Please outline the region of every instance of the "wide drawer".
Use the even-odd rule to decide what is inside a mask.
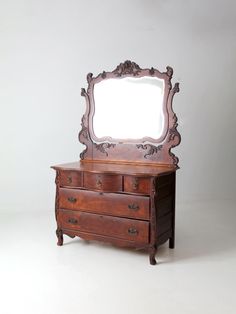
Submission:
[[[124,218],[113,217],[109,216],[94,214],[85,212],[65,210],[59,210],[58,218],[58,222],[61,228],[62,229],[66,229],[82,231],[96,234],[109,236],[136,242],[139,243],[145,243],[145,244],[149,242],[149,223],[146,221],[142,221]]]
[[[124,179],[124,191],[127,192],[143,194],[150,194],[150,182],[151,182],[150,178],[141,177],[131,176],[125,176]]]
[[[65,209],[78,210],[110,215],[117,216],[148,220],[149,218],[149,197],[120,194],[112,193],[106,193],[91,191],[71,189],[61,188],[59,190],[59,208]]]
[[[117,192],[122,191],[122,177],[123,176],[119,175],[101,174],[85,172],[84,175],[84,187],[88,189],[98,190],[112,192]]]
[[[76,171],[72,171],[66,170],[67,171],[62,170],[64,171],[60,171],[60,186],[66,186],[77,187],[81,187],[82,185],[82,176],[81,172]]]

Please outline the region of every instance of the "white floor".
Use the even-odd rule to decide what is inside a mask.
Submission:
[[[65,245],[61,247],[56,247],[54,212],[31,213],[25,212],[12,214],[8,213],[0,214],[0,290],[0,314],[72,314],[76,313],[87,314],[139,314],[174,313],[189,314],[193,313],[214,314],[236,314],[236,207],[234,203],[221,201],[178,206],[177,210],[176,233],[177,241],[175,250],[169,250],[167,243],[159,249],[158,260],[160,264],[150,267],[147,253],[123,249],[119,249],[104,244],[88,243],[79,239],[71,239],[65,236]]]

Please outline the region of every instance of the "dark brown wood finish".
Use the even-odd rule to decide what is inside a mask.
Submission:
[[[169,240],[169,248],[174,248],[175,240],[175,197],[176,171],[178,167],[178,159],[170,150],[180,143],[180,136],[177,130],[177,118],[172,109],[172,100],[175,93],[179,91],[177,82],[172,89],[171,80],[173,73],[173,69],[167,66],[167,71],[162,73],[153,68],[147,69],[141,69],[135,62],[127,61],[122,63],[112,72],[103,72],[96,77],[89,73],[87,77],[88,89],[82,89],[82,95],[86,98],[87,108],[82,120],[82,128],[79,134],[79,141],[87,147],[81,154],[81,161],[54,166],[52,168],[56,170],[56,189],[55,212],[57,224],[56,234],[59,246],[63,245],[63,234],[73,237],[78,236],[84,239],[108,242],[119,247],[130,247],[138,249],[145,249],[149,251],[150,264],[156,264],[155,256],[159,246]],[[163,110],[164,114],[164,132],[158,139],[153,139],[147,136],[139,140],[124,140],[120,142],[108,136],[98,140],[93,131],[92,119],[95,109],[95,105],[93,92],[95,83],[112,78],[135,77],[142,77],[145,76],[162,78],[165,82]]]
[[[86,112],[82,119],[82,129],[79,134],[79,141],[87,146],[81,154],[81,158],[84,162],[94,160],[98,160],[105,161],[109,160],[123,162],[130,161],[144,163],[157,163],[167,165],[172,165],[177,168],[178,166],[178,158],[171,152],[171,148],[177,146],[180,142],[180,135],[177,129],[177,118],[173,110],[172,105],[173,95],[179,91],[179,85],[177,82],[172,89],[171,79],[173,74],[173,69],[168,66],[167,71],[162,73],[154,68],[148,69],[142,69],[136,63],[129,61],[119,64],[116,69],[111,72],[104,71],[94,78],[92,72],[87,75],[88,86],[87,91],[83,88],[80,94],[85,97],[87,106]],[[115,78],[120,79],[126,77],[131,77],[140,78],[138,77],[150,76],[159,78],[164,80],[165,84],[163,109],[164,115],[164,130],[162,136],[158,139],[152,139],[148,137],[135,141],[121,139],[117,140],[110,137],[104,137],[100,143],[93,131],[93,127],[92,120],[95,109],[94,96],[94,85],[104,80]],[[152,143],[144,143],[148,141]]]
[[[144,194],[149,195],[150,191],[150,178],[148,177],[129,176],[124,176],[124,191],[129,193],[133,193]]]
[[[61,171],[60,176],[60,182],[62,186],[78,187],[82,186],[82,173],[77,171],[76,171],[64,170],[66,171]]]
[[[111,174],[93,173],[85,172],[84,175],[84,187],[88,189],[98,190],[110,192],[115,192],[122,191],[122,177],[121,175]]]
[[[94,234],[110,236],[118,238],[136,242],[140,244],[148,244],[149,240],[149,222],[131,219],[108,216],[78,211],[60,210],[58,218],[58,222],[61,228],[61,230],[66,229],[74,229],[80,231],[89,232]]]
[[[61,188],[60,193],[59,208],[66,209],[83,211],[103,214],[124,217],[146,220],[149,220],[149,197],[145,196],[127,195],[115,193],[103,193],[95,191],[87,190],[73,189],[69,189]]]

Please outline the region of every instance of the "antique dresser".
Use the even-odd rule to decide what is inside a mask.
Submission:
[[[172,88],[171,79],[174,71],[168,66],[166,72],[160,72],[155,68],[142,69],[135,62],[125,61],[117,66],[112,72],[103,72],[94,78],[90,72],[87,76],[88,86],[87,90],[82,89],[80,94],[86,98],[86,111],[82,119],[82,127],[78,138],[86,147],[80,155],[80,161],[55,166],[51,167],[56,170],[56,191],[55,212],[56,216],[58,245],[63,245],[63,234],[72,237],[78,236],[84,239],[107,242],[117,246],[144,249],[149,252],[149,258],[152,265],[156,264],[155,256],[159,246],[169,240],[169,248],[174,248],[175,240],[175,179],[178,166],[178,159],[170,150],[180,143],[180,136],[177,130],[177,118],[172,109],[172,100],[175,93],[180,90],[177,82]]]

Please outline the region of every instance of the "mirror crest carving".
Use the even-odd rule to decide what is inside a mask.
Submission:
[[[171,167],[178,168],[178,159],[171,150],[180,143],[181,138],[177,128],[177,117],[172,108],[172,101],[175,93],[179,92],[179,85],[177,82],[172,89],[171,81],[173,73],[173,69],[167,65],[166,72],[160,72],[156,69],[152,68],[148,69],[143,69],[134,62],[126,61],[120,64],[111,72],[104,71],[94,78],[92,72],[87,75],[88,89],[81,88],[81,95],[86,99],[86,111],[82,118],[82,128],[79,134],[79,141],[86,146],[80,156],[82,161],[87,162],[91,161],[112,162],[134,162],[146,164],[159,164],[168,165]],[[127,128],[127,137],[125,132]],[[138,134],[137,138],[134,134]]]

